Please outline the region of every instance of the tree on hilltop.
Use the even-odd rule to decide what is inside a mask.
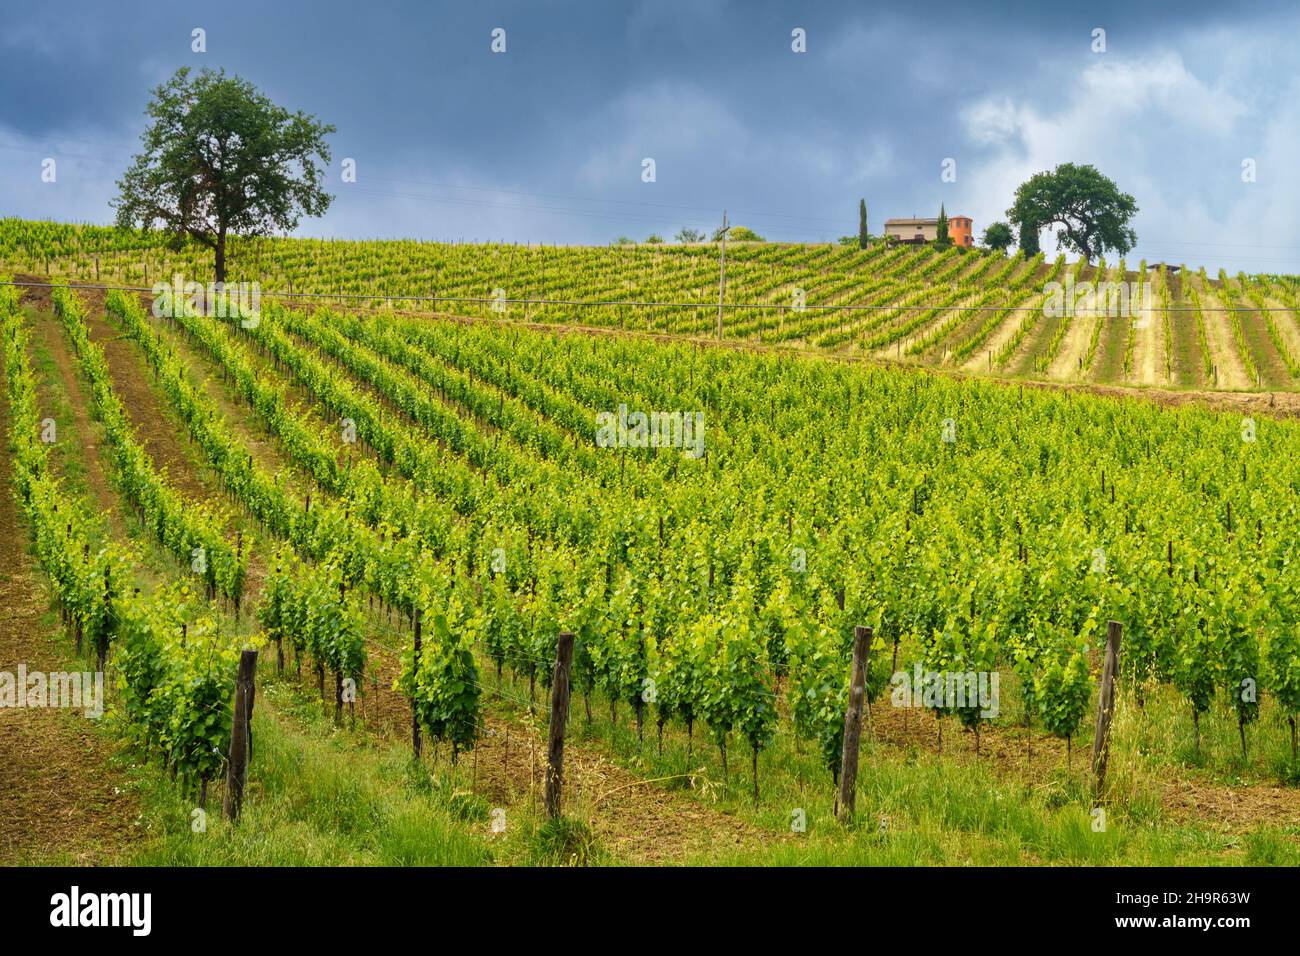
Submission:
[[[1089,262],[1111,250],[1122,256],[1135,246],[1136,236],[1129,223],[1138,210],[1133,196],[1120,191],[1115,183],[1092,166],[1064,163],[1049,172],[1037,173],[1019,187],[1007,215],[1020,230],[1022,251],[1026,249],[1025,241],[1026,225],[1034,235],[1033,252],[1037,252],[1037,230],[1046,226],[1057,226],[1057,246],[1077,253]]]
[[[1004,254],[1009,247],[1015,244],[1016,240],[1014,232],[1009,224],[1001,221],[991,223],[986,229],[982,241],[985,247]]]
[[[141,136],[143,148],[118,183],[119,195],[113,202],[119,228],[157,228],[170,233],[174,248],[191,238],[214,251],[216,282],[226,281],[226,244],[230,235],[263,236],[296,228],[302,216],[322,216],[333,199],[321,186],[331,155],[323,138],[336,128],[301,112],[292,113],[274,104],[247,81],[206,68],[191,79],[189,67],[183,67],[156,89],[146,111],[153,121]]]

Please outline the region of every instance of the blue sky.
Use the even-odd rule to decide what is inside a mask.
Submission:
[[[1300,272],[1300,4],[1091,3],[1082,11],[1059,4],[682,2],[602,2],[314,3],[54,3],[7,6],[0,21],[0,214],[102,223],[139,134],[150,91],[181,65],[223,67],[251,81],[276,101],[334,124],[331,210],[298,231],[317,236],[455,238],[587,244],[716,225],[722,210],[771,239],[822,241],[855,231],[857,199],[867,198],[873,232],[886,216],[933,215],[939,206],[974,217],[976,232],[1004,214],[1016,186],[1033,173],[1065,161],[1092,162],[1137,198],[1139,246],[1129,257],[1249,271]],[[357,183],[341,183],[338,166],[345,156],[357,163]],[[57,159],[57,182],[41,183],[41,160]],[[191,30],[205,29],[207,53],[191,51]],[[791,51],[794,28],[806,30],[807,53]],[[956,182],[941,182],[943,160],[956,160]],[[492,53],[491,33],[506,30],[506,52]],[[655,159],[656,182],[641,181],[645,158]],[[1095,28],[1105,29],[1106,52],[1092,51]],[[1242,162],[1254,160],[1255,182],[1242,182]]]

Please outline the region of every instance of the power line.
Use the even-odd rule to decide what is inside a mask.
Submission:
[[[543,298],[509,298],[396,294],[380,291],[372,293],[266,292],[258,294],[273,298],[357,300],[369,301],[381,299],[404,302],[442,302],[517,305],[550,305],[581,308],[611,308],[616,307],[712,310],[717,306],[712,302],[547,299]],[[720,304],[723,309],[742,310],[849,312],[888,311],[909,312],[1039,312],[1045,306],[970,306],[948,305],[835,304],[798,306],[775,303],[727,303]],[[1272,312],[1291,312],[1296,310],[1286,306],[1259,308],[1202,305],[1198,311],[1231,313]],[[91,284],[69,279],[78,283],[76,289],[94,291],[118,291],[153,293],[156,287]],[[47,287],[66,286],[68,282],[6,280],[0,284],[18,287]],[[1101,315],[1109,313],[1107,308],[1077,309],[1075,314]],[[1166,311],[1172,313],[1196,313],[1195,307],[1171,306]],[[226,284],[235,285],[238,280]]]

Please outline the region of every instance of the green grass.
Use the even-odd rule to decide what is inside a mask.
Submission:
[[[272,683],[260,689],[254,721],[255,750],[242,818],[236,825],[224,820],[220,811],[220,787],[210,792],[205,832],[193,832],[194,802],[186,800],[155,764],[133,768],[142,795],[148,840],[128,863],[137,865],[366,866],[473,866],[493,863],[494,854],[486,839],[472,828],[486,821],[486,814],[466,813],[447,792],[433,785],[400,746],[366,741],[351,733],[335,730],[312,703],[288,685]]]
[[[718,747],[703,728],[697,727],[689,761],[685,729],[670,723],[659,754],[652,708],[647,708],[644,741],[639,748],[632,709],[620,705],[616,726],[611,724],[607,699],[593,695],[591,722],[578,698],[570,716],[570,740],[602,753],[646,779],[693,773],[694,780],[678,779],[660,785],[723,815],[737,818],[769,835],[758,848],[713,850],[685,858],[691,865],[1232,865],[1300,860],[1300,831],[1249,820],[1223,831],[1212,818],[1187,822],[1171,817],[1160,796],[1170,780],[1186,779],[1202,786],[1276,785],[1280,761],[1289,765],[1289,730],[1271,707],[1248,731],[1249,757],[1242,759],[1235,721],[1225,706],[1202,718],[1202,755],[1194,760],[1191,721],[1172,687],[1149,691],[1141,713],[1123,694],[1114,724],[1103,829],[1098,827],[1088,767],[1092,717],[1086,718],[1074,742],[1073,766],[1068,769],[1058,749],[1049,753],[1042,730],[1035,729],[1033,773],[1024,774],[1024,750],[1013,760],[974,756],[972,736],[959,732],[956,721],[945,720],[943,755],[936,753],[933,739],[903,745],[880,743],[864,727],[855,824],[847,827],[836,820],[832,778],[806,743],[798,748],[784,732],[759,757],[760,801],[754,804],[749,754],[734,734],[730,742],[728,779],[724,782]],[[1013,680],[1003,681],[1001,726],[1009,732],[1020,719],[1019,692]],[[517,714],[525,709],[506,700],[492,700],[494,711]],[[935,721],[919,711],[908,720],[924,723],[928,735]],[[504,690],[516,697],[527,690],[508,681]],[[802,812],[804,832],[791,830],[796,812]]]
[[[661,784],[665,797],[700,804],[700,826],[709,826],[710,814],[738,819],[767,835],[744,849],[725,843],[680,859],[684,865],[1063,866],[1300,865],[1300,828],[1262,821],[1234,829],[1171,820],[1160,805],[1160,782],[1172,773],[1197,782],[1228,786],[1259,782],[1277,765],[1287,728],[1266,715],[1248,734],[1253,757],[1242,760],[1235,727],[1225,709],[1202,718],[1202,751],[1196,756],[1176,695],[1161,690],[1149,695],[1141,713],[1123,695],[1116,716],[1104,829],[1098,827],[1087,771],[1086,732],[1076,741],[1074,769],[1051,765],[1045,748],[1036,745],[1037,773],[1022,778],[1015,766],[972,754],[969,739],[947,720],[943,756],[927,746],[884,746],[865,733],[854,824],[836,820],[833,788],[816,755],[781,736],[760,758],[761,800],[753,804],[748,755],[733,748],[730,781],[724,785],[716,748],[700,733],[689,764],[682,729],[671,726],[660,757],[651,720],[640,754],[629,708],[620,708],[618,727],[611,727],[605,702],[595,700],[590,724],[577,700],[570,719],[571,744],[600,751],[647,779],[691,769],[697,778]],[[193,832],[194,796],[185,797],[156,761],[125,751],[116,761],[140,805],[140,840],[120,863],[147,866],[357,866],[604,865],[626,863],[603,848],[580,803],[554,824],[523,802],[510,806],[507,832],[493,836],[489,799],[471,791],[468,761],[414,764],[406,742],[377,738],[366,730],[336,727],[310,688],[275,679],[263,669],[254,724],[255,748],[243,818],[234,826],[221,818],[221,785],[209,790],[206,832]],[[493,712],[524,711],[524,703],[493,701]],[[791,830],[794,811],[802,811],[803,833]],[[102,732],[116,733],[110,716]],[[1008,722],[1016,711],[1003,702]]]

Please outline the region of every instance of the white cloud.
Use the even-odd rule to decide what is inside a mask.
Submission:
[[[1233,271],[1300,271],[1300,230],[1290,212],[1300,203],[1300,187],[1293,173],[1293,158],[1300,147],[1300,115],[1280,105],[1295,102],[1300,80],[1270,100],[1240,95],[1221,75],[1205,77],[1174,52],[1158,52],[1143,60],[1098,59],[1077,72],[1051,108],[1002,95],[971,101],[960,112],[961,127],[969,143],[980,150],[979,157],[963,164],[963,194],[978,228],[1004,216],[1017,186],[1033,174],[1065,162],[1092,163],[1137,199],[1140,211],[1134,222],[1140,245],[1130,257],[1204,263],[1213,273],[1221,264]],[[1244,185],[1240,178],[1241,158],[1249,156],[1258,160],[1259,182]],[[1044,236],[1044,251],[1054,249],[1054,239]]]
[[[962,110],[961,116],[962,124],[968,138],[980,145],[1003,143],[1018,135],[1026,119],[1009,98],[979,100]]]
[[[1129,62],[1102,59],[1082,72],[1081,97],[1099,100],[1102,109],[1121,115],[1134,115],[1155,108],[1191,127],[1211,135],[1226,135],[1245,111],[1245,106],[1221,83],[1209,85],[1189,71],[1179,54],[1166,52],[1144,62]]]

